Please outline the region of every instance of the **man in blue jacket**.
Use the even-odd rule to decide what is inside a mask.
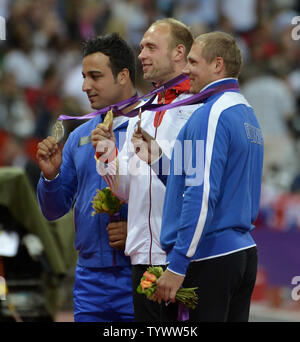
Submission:
[[[109,217],[105,214],[93,216],[91,202],[97,190],[108,186],[95,170],[94,151],[91,139],[91,133],[104,118],[100,115],[78,127],[70,134],[62,151],[53,137],[46,138],[38,145],[37,158],[42,174],[38,186],[38,198],[41,209],[45,217],[49,220],[55,220],[66,214],[72,207],[74,203],[75,239],[75,247],[78,251],[79,256],[75,274],[74,295],[74,313],[75,321],[92,321],[96,322],[107,321],[133,321],[133,312],[130,259],[124,255],[123,251],[126,237],[122,233],[126,227],[127,213],[127,206],[122,206],[120,222],[109,223]],[[82,90],[87,94],[92,108],[97,110],[116,103],[127,100],[136,94],[135,85],[135,59],[134,54],[125,41],[116,34],[111,34],[87,40],[84,47],[84,56],[82,65],[83,83]],[[114,117],[113,126],[119,149],[119,135],[121,131],[125,134],[128,122],[127,117]]]
[[[197,37],[188,56],[188,62],[183,72],[189,76],[191,83],[191,92],[197,93],[203,90],[217,89],[215,93],[206,99],[203,105],[194,112],[177,137],[177,142],[183,149],[173,150],[165,198],[162,222],[161,239],[162,248],[166,251],[168,267],[158,281],[157,290],[158,301],[175,302],[175,294],[180,287],[198,287],[199,302],[195,310],[190,310],[190,321],[248,321],[250,301],[255,282],[257,269],[257,249],[250,233],[258,213],[261,185],[263,161],[263,141],[261,129],[252,108],[239,91],[237,78],[242,64],[241,53],[233,37],[222,32],[213,32]],[[175,305],[171,304],[165,307],[167,320],[175,320],[177,311],[172,309]],[[229,84],[232,89],[224,91],[224,86]]]

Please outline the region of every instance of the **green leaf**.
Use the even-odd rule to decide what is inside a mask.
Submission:
[[[140,284],[137,288],[137,293],[139,294],[143,294],[143,291],[141,286]]]

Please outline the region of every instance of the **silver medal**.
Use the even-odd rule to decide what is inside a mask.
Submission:
[[[62,123],[62,121],[58,120],[54,125],[52,128],[52,135],[55,139],[57,143],[61,141],[64,135],[64,127]]]

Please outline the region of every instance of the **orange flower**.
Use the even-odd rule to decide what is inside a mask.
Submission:
[[[143,280],[141,281],[141,285],[143,292],[146,288],[150,288],[152,286],[152,282],[147,280]]]
[[[157,278],[156,276],[148,271],[145,271],[143,275],[147,281],[149,281],[153,283],[156,282]]]

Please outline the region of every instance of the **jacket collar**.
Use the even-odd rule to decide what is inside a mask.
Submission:
[[[173,101],[176,97],[183,93],[189,92],[190,90],[190,80],[188,79],[185,80],[172,87],[168,89],[164,92],[160,92],[158,95],[158,103],[160,103],[164,97],[164,103],[169,103]],[[157,87],[157,85],[153,83],[154,87]]]

